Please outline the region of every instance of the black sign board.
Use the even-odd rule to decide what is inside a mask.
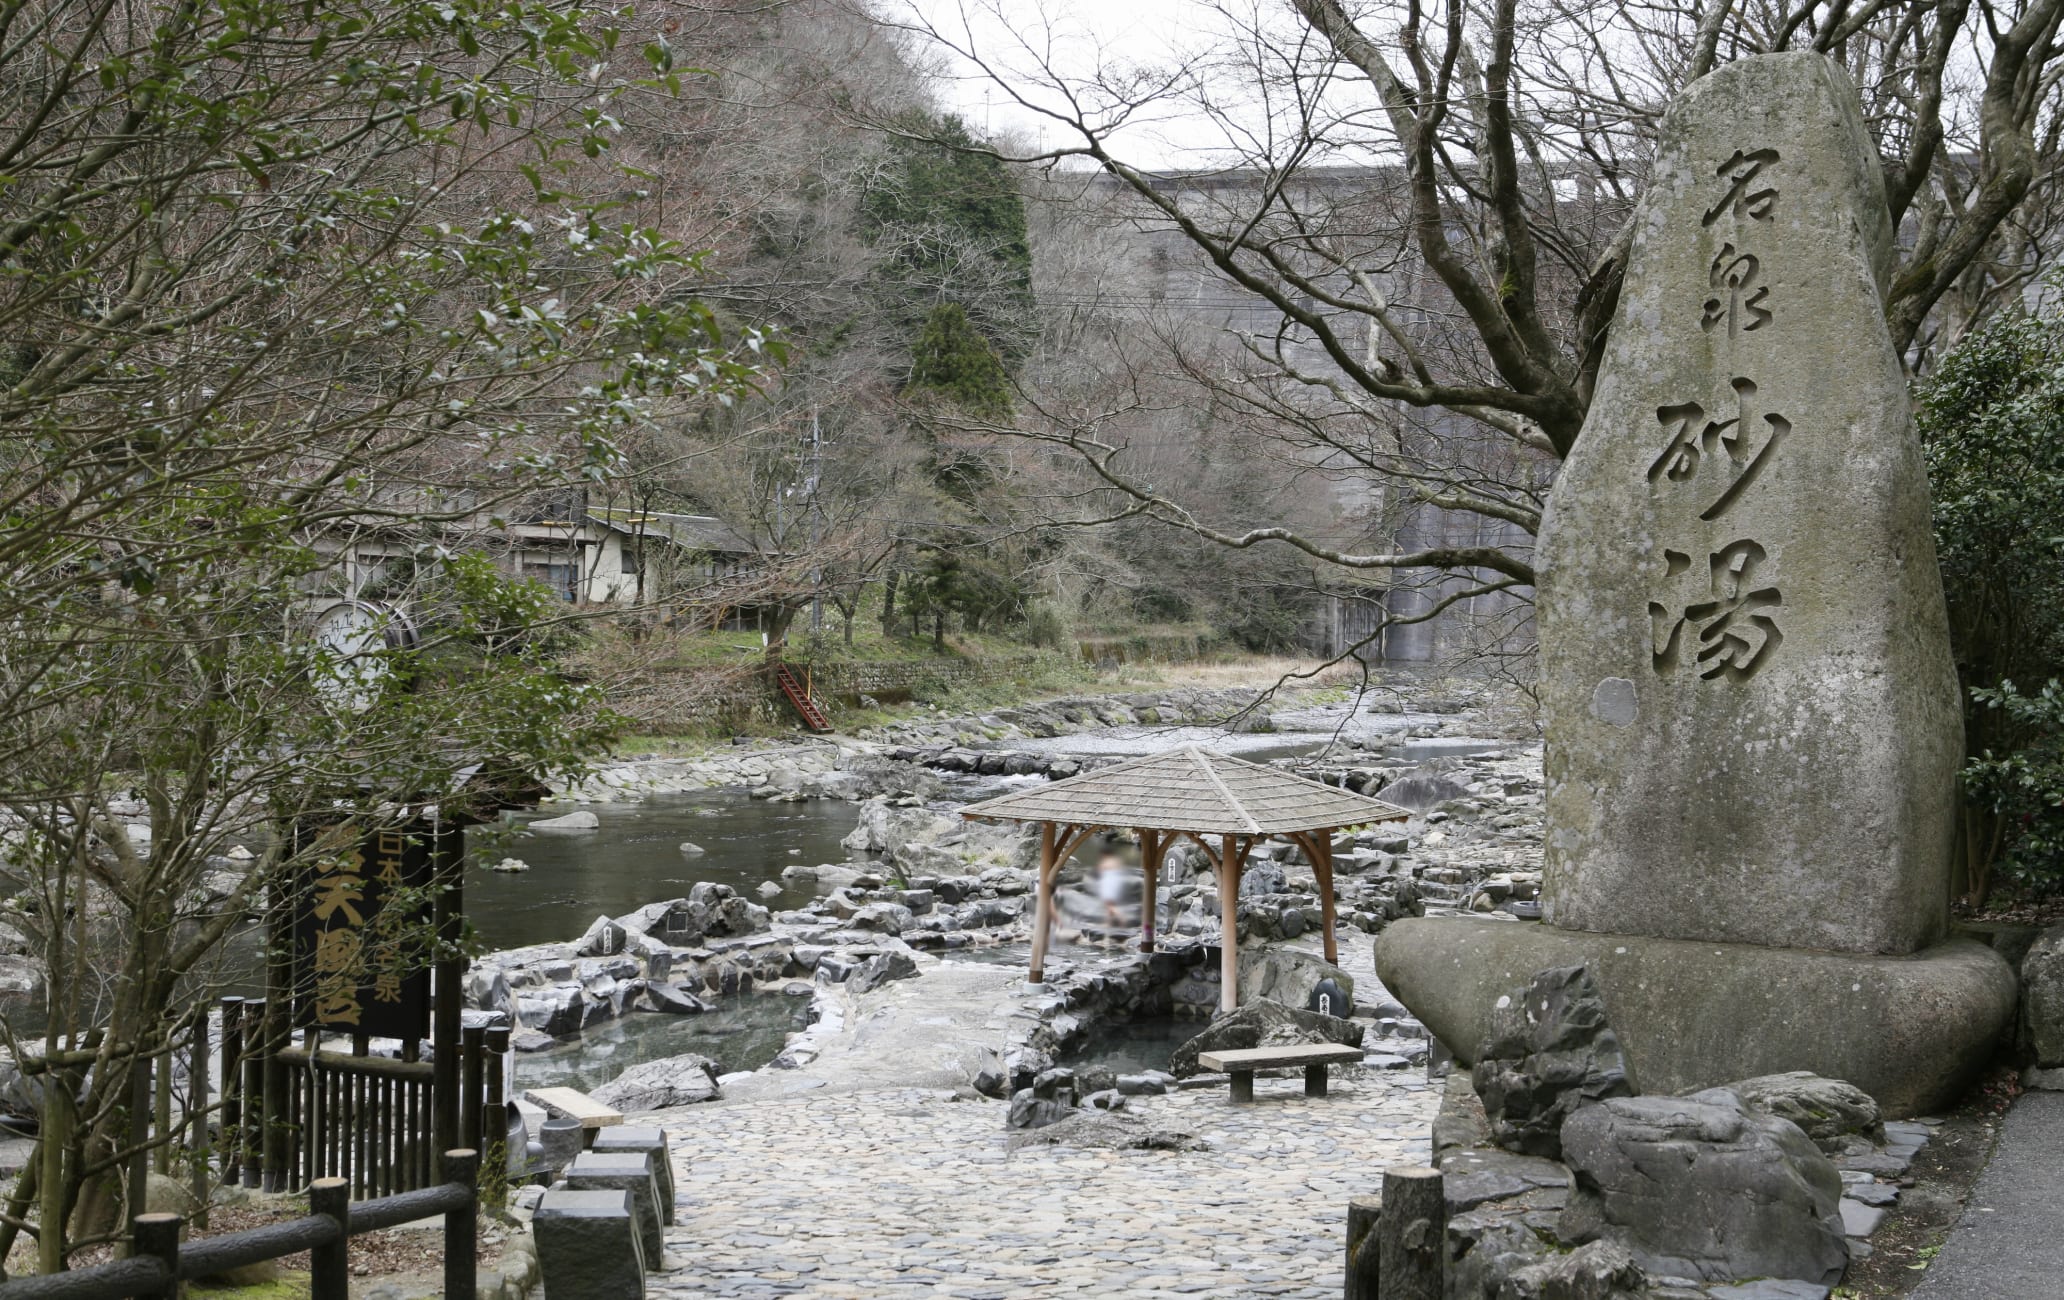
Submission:
[[[430,978],[426,941],[432,921],[429,897],[434,875],[432,827],[420,822],[405,828],[382,829],[354,837],[351,828],[334,826],[305,830],[301,838],[307,860],[296,891],[294,926],[294,1023],[299,1026],[406,1040],[427,1037],[430,1017]],[[409,906],[409,912],[388,914],[389,897],[402,888],[412,892],[395,906]],[[326,843],[335,847],[329,852],[314,851]]]

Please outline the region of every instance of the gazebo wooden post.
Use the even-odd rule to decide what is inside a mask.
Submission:
[[[1161,832],[1142,828],[1137,831],[1141,845],[1141,859],[1143,878],[1140,951],[1154,952],[1156,936],[1158,874],[1166,844]]]
[[[1221,960],[1222,982],[1220,1001],[1220,1013],[1230,1013],[1237,1005],[1238,956],[1237,951],[1238,930],[1237,905],[1241,859],[1236,847],[1236,836],[1228,832],[1223,836],[1219,874],[1219,890],[1222,918],[1222,953]]]
[[[1052,922],[1052,894],[1056,871],[1056,849],[1057,827],[1051,820],[1041,824],[1041,853],[1035,900],[1035,913],[1030,962],[1029,983],[1043,983],[1044,965]]]
[[[1306,838],[1311,847],[1311,857],[1321,901],[1323,924],[1323,945],[1325,960],[1330,964],[1338,965],[1336,934],[1336,909],[1331,852],[1331,831],[1320,829],[1309,833]]]

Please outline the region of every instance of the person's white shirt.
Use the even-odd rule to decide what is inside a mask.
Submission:
[[[1127,873],[1121,868],[1099,869],[1096,880],[1096,894],[1100,901],[1109,904],[1117,904],[1124,900]]]

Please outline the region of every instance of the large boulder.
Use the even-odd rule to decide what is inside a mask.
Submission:
[[[575,955],[586,957],[610,956],[623,952],[629,935],[624,926],[605,916],[598,916],[574,946]]]
[[[2025,954],[2021,964],[2020,1031],[2024,1050],[2039,1068],[2064,1067],[2064,925],[2046,929]]]
[[[1712,1089],[1687,1097],[1620,1097],[1580,1109],[1565,1122],[1562,1135],[1563,1158],[1571,1170],[1571,1192],[1557,1232],[1564,1240],[1579,1244],[1602,1239],[1625,1245],[1642,1268],[1652,1273],[1717,1281],[1769,1277],[1831,1285],[1840,1279],[1849,1257],[1839,1210],[1843,1182],[1833,1164],[1795,1124],[1753,1110],[1728,1089]]]
[[[1879,1106],[1867,1093],[1844,1081],[1824,1078],[1806,1071],[1794,1071],[1731,1083],[1725,1086],[1754,1110],[1792,1122],[1824,1150],[1841,1153],[1856,1139],[1880,1140],[1884,1135]]]
[[[718,1096],[717,1065],[709,1058],[693,1054],[685,1054],[633,1065],[611,1082],[593,1090],[591,1096],[596,1101],[624,1112],[650,1111],[711,1101]]]
[[[1355,987],[1354,976],[1316,955],[1285,948],[1250,948],[1239,953],[1239,999],[1243,1003],[1265,999],[1293,1007],[1309,1007],[1314,992],[1322,982],[1330,980],[1346,994],[1351,1005]]]
[[[1603,998],[1586,968],[1582,965],[1544,970],[1525,986],[1497,999],[1491,1030],[1478,1051],[1471,1077],[1497,1144],[1520,1153],[1552,1159],[1561,1158],[1561,1125],[1580,1107],[1611,1097],[1629,1096],[1635,1093],[1617,1037],[1608,1023]]]
[[[1336,1043],[1360,1047],[1365,1028],[1357,1022],[1285,1005],[1265,998],[1244,1004],[1214,1021],[1202,1032],[1172,1052],[1168,1070],[1180,1079],[1201,1072],[1196,1059],[1201,1053],[1269,1046]]]

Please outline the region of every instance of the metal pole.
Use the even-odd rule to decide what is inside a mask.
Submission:
[[[349,1300],[350,1184],[343,1178],[320,1178],[309,1186],[310,1213],[329,1216],[338,1224],[339,1232],[330,1244],[313,1247],[310,1252],[310,1300]]]
[[[477,1229],[479,1154],[475,1149],[460,1148],[444,1151],[441,1174],[444,1183],[462,1185],[470,1193],[463,1205],[446,1213],[444,1220],[444,1293],[446,1297],[474,1297],[477,1292],[476,1233]]]
[[[135,1216],[132,1221],[133,1254],[139,1257],[147,1256],[159,1260],[164,1269],[165,1283],[145,1295],[163,1300],[175,1300],[179,1293],[178,1264],[182,1226],[181,1216],[169,1213],[154,1213]]]

